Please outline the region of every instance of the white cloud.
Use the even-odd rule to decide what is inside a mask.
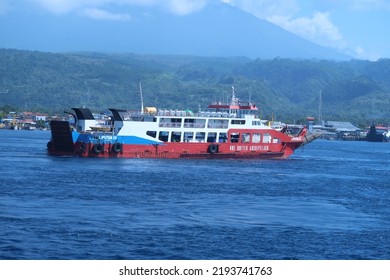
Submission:
[[[269,21],[299,36],[321,45],[339,48],[346,48],[346,43],[341,33],[335,24],[332,23],[330,13],[324,12],[314,11],[311,16],[305,16],[297,17],[297,15],[301,10],[297,0],[221,0],[224,2],[232,5],[265,20]]]
[[[119,6],[129,6],[134,5],[141,6],[154,7],[158,7],[168,11],[174,14],[181,15],[185,15],[203,8],[208,0],[169,0],[165,1],[155,0],[29,0],[38,4],[44,8],[54,13],[67,13],[82,10],[88,10],[90,14],[92,8],[92,14],[94,14],[98,11],[93,11],[93,9],[102,9],[106,6],[113,4]],[[109,19],[109,15],[107,19]]]
[[[381,58],[381,57],[378,53],[374,52],[368,52],[364,49],[361,47],[359,46],[354,49],[354,53],[358,58],[367,59],[373,61],[375,61]]]
[[[32,2],[36,2],[37,4],[50,11],[51,12],[59,14],[66,13],[70,12],[79,8],[86,4],[86,2],[92,2],[94,1],[78,0],[31,0]]]
[[[266,18],[271,22],[278,25],[291,32],[297,35],[319,44],[324,46],[328,46],[340,48],[346,48],[346,43],[342,35],[336,26],[331,22],[329,13],[316,12],[310,17],[304,17],[292,18],[277,16],[273,16]]]
[[[169,0],[171,1],[166,1],[169,10],[174,13],[180,15],[185,15],[199,10],[203,8],[206,4],[207,0]]]
[[[124,14],[112,13],[101,9],[95,8],[88,8],[84,10],[84,14],[93,19],[102,20],[112,20],[123,21],[127,21],[131,19],[131,16],[128,14]]]

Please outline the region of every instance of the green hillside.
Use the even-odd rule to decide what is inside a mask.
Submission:
[[[101,111],[110,108],[140,109],[138,82],[142,81],[145,106],[155,106],[159,108],[188,109],[197,111],[199,107],[204,109],[210,101],[227,100],[231,92],[231,86],[235,85],[237,96],[243,100],[252,99],[262,110],[262,118],[270,118],[273,114],[276,119],[288,122],[299,121],[308,116],[318,117],[319,99],[321,91],[323,119],[330,120],[350,121],[356,124],[365,124],[373,122],[390,123],[390,60],[381,60],[376,62],[362,61],[337,62],[330,61],[278,59],[268,60],[251,60],[242,57],[230,58],[144,55],[113,53],[115,54],[89,53],[47,53],[4,49],[0,49],[0,107],[8,105],[24,110],[36,110],[60,113],[66,108],[84,106]]]

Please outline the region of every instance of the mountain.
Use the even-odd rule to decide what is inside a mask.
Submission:
[[[196,111],[200,108],[204,110],[211,101],[226,101],[231,95],[231,86],[235,86],[237,97],[244,101],[250,100],[259,106],[263,119],[273,118],[291,123],[302,121],[308,116],[317,117],[321,93],[323,118],[327,120],[351,121],[358,124],[368,125],[372,122],[386,124],[390,124],[390,82],[388,78],[390,74],[390,59],[384,59],[374,62],[362,61],[297,60],[280,58],[264,60],[259,59],[253,60],[242,57],[202,57],[188,56],[90,53],[47,53],[43,52],[0,49],[0,107],[15,107],[19,110],[29,111],[34,110],[60,113],[71,107],[86,106],[95,111],[103,111],[109,108],[118,108],[134,110],[140,110],[139,80],[142,84],[145,106],[155,106],[161,109],[188,109]]]
[[[202,10],[183,16],[173,15],[157,9],[136,7],[130,11],[121,11],[121,13],[128,13],[136,16],[126,21],[100,20],[93,19],[73,13],[60,15],[39,12],[15,10],[11,13],[0,16],[0,47],[57,52],[80,51],[111,52],[129,52],[145,54],[163,54],[232,57],[233,56],[243,56],[251,58],[273,58],[277,57],[307,59],[313,58],[324,59],[347,60],[351,58],[333,49],[323,47],[301,38],[277,26],[224,3],[211,1]]]

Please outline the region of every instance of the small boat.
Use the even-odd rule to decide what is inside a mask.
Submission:
[[[366,135],[366,141],[371,142],[388,142],[388,136],[389,130],[387,127],[371,125]]]
[[[307,134],[307,129],[303,126],[298,129],[274,129],[266,125],[266,121],[259,118],[256,114],[259,110],[253,102],[241,102],[236,96],[233,88],[230,103],[215,102],[210,104],[206,111],[201,111],[196,114],[189,110],[158,110],[154,107],[147,107],[141,112],[130,113],[126,110],[114,109],[108,109],[111,113],[110,120],[104,124],[95,119],[90,110],[86,108],[73,108],[76,123],[73,128],[68,121],[50,121],[52,138],[47,145],[49,155],[60,156],[94,157],[111,158],[185,158],[208,159],[237,159],[241,158],[260,159],[282,159],[291,156],[297,148],[315,139]]]

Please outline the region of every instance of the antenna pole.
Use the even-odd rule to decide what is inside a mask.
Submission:
[[[143,100],[142,85],[140,80],[139,82],[139,92],[141,100],[141,113],[145,112],[144,111],[144,104]]]
[[[252,89],[252,85],[250,84],[249,98],[249,103],[251,103],[251,99]]]
[[[320,90],[319,93],[319,108],[318,112],[319,116],[318,115],[320,125],[322,125],[322,90]]]

